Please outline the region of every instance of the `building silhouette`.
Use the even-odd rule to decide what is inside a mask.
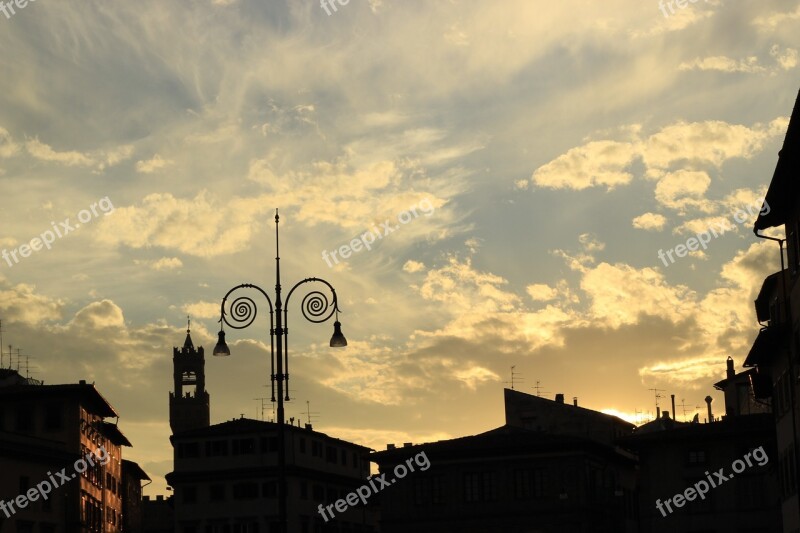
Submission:
[[[157,524],[174,509],[174,531],[182,533],[265,533],[278,530],[277,474],[278,427],[276,423],[242,418],[213,425],[209,423],[209,395],[205,388],[204,347],[195,348],[188,329],[183,348],[173,348],[175,392],[170,394],[170,423],[173,433],[170,439],[174,454],[174,469],[165,478],[174,491],[173,500],[147,500],[145,506],[157,510],[161,518],[148,522],[149,531],[161,531]],[[287,422],[285,429],[287,487],[288,533],[308,533],[326,531],[369,533],[374,532],[377,521],[373,508],[353,508],[337,516],[335,522],[329,524],[318,512],[319,506],[332,504],[365,483],[370,471],[369,448],[335,438],[314,430],[310,424],[300,427]]]
[[[174,392],[170,393],[169,403],[170,411],[170,426],[174,434],[188,430],[206,427],[210,426],[210,398],[208,393],[205,389],[205,364],[203,347],[195,348],[190,335],[190,328],[187,327],[187,334],[182,348],[173,347],[173,366]]]
[[[128,518],[136,522],[137,502],[129,502],[126,498],[140,499],[141,480],[148,477],[134,462],[123,463],[122,448],[132,445],[115,423],[107,422],[109,418],[118,418],[117,412],[92,384],[81,381],[77,384],[46,385],[21,377],[14,370],[4,369],[0,371],[0,445],[0,500],[5,503],[5,510],[0,511],[0,531],[51,533],[96,532],[122,532]],[[45,481],[52,487],[46,499],[42,495]]]
[[[764,205],[753,226],[756,236],[776,241],[780,270],[765,278],[755,304],[757,318],[760,329],[743,366],[753,369],[750,379],[755,398],[765,401],[771,401],[777,442],[777,469],[780,481],[780,493],[784,532],[800,532],[800,500],[797,487],[800,447],[797,442],[800,435],[800,410],[797,387],[800,352],[800,286],[797,282],[800,277],[800,190],[797,177],[800,170],[800,93],[798,93],[782,148],[766,196]],[[785,238],[766,237],[761,231],[782,226]]]
[[[372,454],[372,459],[389,478],[396,467],[418,453],[425,453],[432,465],[426,472],[414,472],[380,493],[381,533],[417,532],[518,533],[637,532],[636,456],[614,445],[614,440],[632,432],[633,425],[613,416],[563,402],[563,394],[555,401],[505,388],[506,425],[477,435],[399,448],[390,445],[386,450]]]
[[[767,533],[781,531],[781,524],[776,457],[776,442],[773,419],[769,406],[755,400],[749,390],[750,371],[735,374],[733,359],[728,357],[725,379],[714,385],[725,393],[726,415],[717,419],[712,413],[710,397],[706,398],[708,406],[708,423],[684,423],[676,421],[664,410],[661,417],[637,428],[632,435],[619,439],[618,443],[637,454],[639,467],[637,492],[641,533],[740,531]],[[687,493],[691,500],[674,503],[675,495],[684,495],[690,487],[694,491]],[[733,468],[742,468],[740,473],[734,472],[731,465],[740,460]],[[722,481],[714,472],[721,472],[726,480]],[[704,490],[702,499],[696,492]]]

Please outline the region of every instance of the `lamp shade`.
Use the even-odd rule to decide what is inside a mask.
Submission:
[[[331,338],[330,343],[330,347],[347,347],[347,341],[341,330],[341,324],[338,320],[334,322],[334,332]]]
[[[230,356],[230,352],[229,348],[226,343],[225,338],[225,332],[221,330],[218,335],[218,341],[213,351],[213,356]]]

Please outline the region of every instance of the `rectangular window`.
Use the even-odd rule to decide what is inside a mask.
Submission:
[[[301,453],[306,453],[306,443],[305,438],[301,437],[299,440],[299,449]]]
[[[33,431],[34,427],[33,422],[33,410],[29,407],[17,407],[16,413],[15,430],[22,432],[28,432]]]
[[[430,478],[431,484],[431,502],[434,504],[440,504],[444,503],[443,476],[439,475],[435,475]]]
[[[431,502],[431,486],[429,478],[419,477],[414,478],[413,490],[414,496],[414,504],[418,506],[429,505]]]
[[[269,480],[271,481],[264,482],[262,486],[262,493],[265,498],[277,498],[278,489],[278,485],[276,480]]]
[[[336,463],[337,461],[337,452],[335,447],[331,446],[327,446],[326,451],[326,461],[332,463]]]
[[[235,439],[233,442],[233,455],[245,455],[254,454],[256,450],[255,440],[252,438],[248,438],[246,439]]]
[[[241,483],[233,484],[233,499],[240,500],[255,499],[259,497],[259,485],[254,482],[245,482]]]
[[[49,404],[45,410],[45,414],[44,427],[45,431],[57,431],[61,430],[63,426],[61,405],[57,404]]]
[[[687,455],[687,465],[702,465],[706,464],[706,454],[704,450],[690,450]]]
[[[228,456],[228,440],[219,440],[217,441],[210,441],[206,442],[206,456],[212,457],[219,456]]]
[[[194,486],[186,486],[179,492],[182,492],[182,497],[183,503],[188,504],[193,504],[197,502],[197,488]]]
[[[225,485],[221,484],[214,484],[210,486],[209,493],[210,501],[216,502],[225,500]]]

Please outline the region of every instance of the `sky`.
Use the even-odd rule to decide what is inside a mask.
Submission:
[[[92,381],[120,414],[119,426],[134,444],[124,456],[138,462],[154,480],[145,493],[166,494],[164,475],[173,469],[167,404],[172,386],[172,347],[182,345],[189,315],[195,345],[204,345],[212,423],[262,415],[260,398],[269,396],[267,303],[254,294],[260,313],[250,328],[226,331],[232,357],[212,358],[223,295],[240,283],[255,283],[271,293],[275,283],[275,209],[280,213],[281,279],[284,289],[307,277],[323,278],[336,288],[347,348],[329,348],[332,323],[312,324],[302,317],[299,291],[290,305],[290,388],[287,416],[306,423],[309,409],[316,430],[377,449],[399,442],[427,442],[483,432],[504,424],[502,397],[514,365],[515,389],[545,397],[578,397],[579,405],[642,422],[675,393],[679,420],[705,413],[704,396],[711,394],[716,415],[723,414],[722,396],[712,385],[723,378],[728,355],[740,369],[759,327],[752,304],[765,276],[779,269],[778,247],[752,234],[800,85],[800,2],[781,0],[700,1],[686,4],[622,1],[335,0],[323,6],[312,0],[210,0],[178,1],[38,0],[0,16],[0,281],[3,345],[28,356],[31,376],[50,384]]]

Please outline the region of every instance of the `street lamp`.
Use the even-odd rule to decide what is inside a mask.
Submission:
[[[300,304],[302,314],[309,322],[320,323],[327,321],[335,314],[334,331],[330,341],[330,347],[347,347],[347,342],[341,330],[341,324],[338,319],[339,308],[335,290],[329,282],[319,278],[306,278],[295,284],[288,292],[284,305],[281,300],[279,237],[278,227],[279,218],[277,208],[275,217],[276,233],[276,268],[275,305],[266,292],[258,286],[251,284],[241,284],[229,290],[222,300],[221,307],[220,330],[218,336],[218,342],[213,351],[213,356],[230,356],[230,350],[225,341],[224,324],[234,329],[245,329],[253,323],[257,315],[257,305],[249,296],[239,296],[230,303],[226,313],[226,303],[230,295],[239,289],[254,289],[265,297],[269,305],[271,350],[270,355],[270,374],[272,389],[272,402],[276,402],[276,383],[277,389],[278,467],[279,532],[287,533],[287,497],[286,476],[284,401],[290,401],[288,383],[288,311],[290,299],[295,289],[307,283],[315,282],[324,284],[330,292],[331,300],[322,292],[315,290],[308,292]],[[284,397],[284,381],[286,386]]]

